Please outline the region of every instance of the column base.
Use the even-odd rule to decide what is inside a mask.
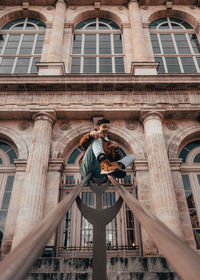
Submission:
[[[131,74],[134,75],[157,75],[157,70],[159,63],[155,62],[132,62],[131,67]]]
[[[65,66],[63,62],[38,62],[40,63],[36,63],[38,71],[38,75],[65,75]]]

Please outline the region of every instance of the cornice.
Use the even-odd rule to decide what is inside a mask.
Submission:
[[[0,92],[41,92],[51,94],[51,92],[61,91],[94,92],[143,92],[174,92],[193,91],[197,92],[200,91],[200,74],[188,75],[171,75],[135,76],[127,74],[121,75],[69,75],[71,74],[63,76],[49,76],[27,75],[0,75]]]

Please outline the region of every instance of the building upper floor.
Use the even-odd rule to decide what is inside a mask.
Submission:
[[[135,75],[180,74],[200,74],[200,41],[199,26],[200,18],[198,1],[185,1],[181,3],[177,1],[162,3],[158,1],[118,1],[114,3],[106,1],[93,2],[89,1],[66,1],[62,0],[54,1],[2,1],[0,8],[0,74],[28,74],[51,75],[78,74],[122,74],[127,73]]]

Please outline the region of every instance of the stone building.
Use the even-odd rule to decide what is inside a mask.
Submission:
[[[111,119],[111,137],[119,143],[122,153],[133,153],[136,157],[134,171],[130,168],[123,182],[128,190],[148,209],[158,217],[175,233],[197,252],[200,248],[200,126],[199,122],[200,88],[200,0],[175,0],[171,1],[155,0],[108,0],[91,1],[87,0],[0,0],[0,206],[1,255],[5,255],[21,241],[34,227],[81,179],[78,162],[82,151],[79,142],[82,135],[93,129],[97,120],[103,117]],[[129,209],[124,203],[118,215],[107,227],[108,256],[158,256],[159,252],[148,235],[138,223]],[[52,248],[57,256],[78,256],[87,257],[91,255],[92,237],[92,226],[81,215],[74,203],[55,235],[50,239],[48,246]],[[104,207],[112,206],[118,195],[111,188],[104,198]],[[89,189],[83,189],[81,195],[84,202],[94,207],[94,195]]]

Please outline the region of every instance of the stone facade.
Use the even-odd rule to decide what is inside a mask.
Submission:
[[[48,212],[56,206],[60,198],[59,189],[64,177],[74,172],[80,177],[77,164],[71,167],[66,165],[71,152],[79,146],[79,140],[83,134],[93,129],[93,122],[97,116],[111,119],[111,134],[126,153],[134,153],[136,157],[135,168],[135,181],[139,201],[162,220],[168,227],[195,249],[196,246],[188,209],[181,173],[185,170],[179,155],[183,146],[191,141],[200,139],[199,109],[200,103],[200,74],[159,74],[156,69],[158,65],[155,61],[149,31],[149,22],[162,17],[176,17],[186,20],[194,29],[199,39],[200,10],[195,1],[173,1],[173,5],[162,5],[161,1],[129,1],[127,6],[125,1],[101,1],[94,4],[90,1],[67,1],[62,0],[26,1],[11,0],[0,2],[0,27],[12,20],[24,17],[37,18],[46,24],[45,37],[41,59],[37,66],[38,74],[0,74],[0,132],[2,141],[7,141],[16,150],[17,156],[11,171],[16,173],[6,221],[1,249],[3,255],[15,247]],[[119,24],[123,39],[125,74],[71,74],[71,58],[74,28],[80,21],[95,17],[108,18]],[[159,254],[152,241],[143,229],[137,231],[140,250],[145,255],[155,255]],[[123,246],[127,245],[126,235],[118,224],[118,235]],[[61,244],[62,229],[59,234],[51,238],[49,245]],[[73,205],[74,222],[80,223],[80,215]],[[79,229],[80,225],[72,225],[72,233]],[[198,164],[194,172],[200,172]],[[124,252],[125,255],[131,256],[131,252]],[[197,213],[200,206],[196,203]],[[77,240],[71,246],[77,246]],[[133,175],[131,169],[128,174]]]

